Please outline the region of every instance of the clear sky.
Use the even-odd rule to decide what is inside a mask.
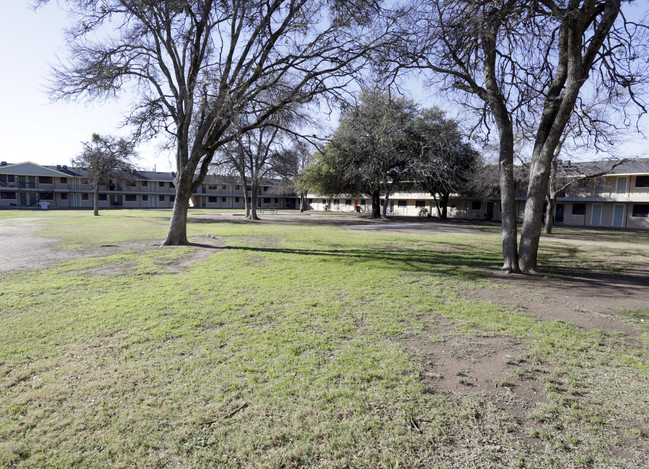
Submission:
[[[51,65],[57,64],[57,56],[65,57],[66,51],[63,30],[69,22],[65,13],[54,1],[36,12],[30,6],[28,0],[11,0],[4,3],[0,23],[0,89],[3,95],[3,111],[0,115],[0,160],[14,163],[29,161],[41,164],[69,164],[71,159],[81,151],[81,142],[90,140],[92,133],[127,136],[128,130],[119,128],[123,112],[127,110],[128,101],[99,103],[51,102],[45,90]],[[155,167],[158,171],[173,171],[170,155],[159,150],[154,142],[139,148],[140,159],[137,163],[140,168],[150,170]],[[632,137],[624,140],[629,142],[618,150],[626,156],[649,156],[648,141]],[[435,103],[431,91],[416,85],[415,98],[424,106],[430,107]],[[649,119],[645,118],[643,127],[649,136]],[[456,112],[450,112],[450,117],[455,117]]]

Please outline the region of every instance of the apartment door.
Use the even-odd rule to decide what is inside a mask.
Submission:
[[[487,215],[487,220],[492,220],[494,216],[494,203],[490,202],[488,202],[487,205],[487,212],[486,217]]]
[[[602,205],[600,204],[594,204],[593,206],[593,210],[592,214],[591,223],[592,226],[600,226],[601,224],[601,219]]]
[[[558,204],[556,205],[555,214],[555,223],[563,223],[564,219],[564,204]]]
[[[624,218],[625,206],[621,204],[618,204],[614,206],[613,222],[613,227],[617,227],[619,228],[623,227],[624,222]]]

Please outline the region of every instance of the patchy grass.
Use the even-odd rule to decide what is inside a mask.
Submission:
[[[465,298],[461,292],[478,284],[489,288],[491,271],[500,264],[499,237],[462,234],[351,232],[332,226],[284,225],[204,221],[202,212],[192,212],[189,236],[218,235],[226,247],[179,272],[168,267],[202,248],[151,249],[151,243],[165,236],[168,211],[109,211],[90,218],[87,212],[50,212],[41,220],[41,234],[62,240],[60,248],[84,252],[115,245],[107,256],[74,258],[51,268],[3,275],[0,302],[0,467],[341,467],[645,467],[649,465],[646,411],[649,404],[649,342],[603,331],[587,331],[564,321],[545,321],[502,306]],[[488,388],[466,368],[444,378],[462,386],[463,392],[447,392],[425,376],[435,376],[437,366],[422,359],[422,350],[484,341],[514,345],[516,354],[501,362],[505,375]],[[617,268],[618,262],[595,258],[593,251],[579,249],[562,259],[548,248],[542,260],[553,267]],[[532,407],[516,407],[516,391],[525,384],[539,390]],[[629,321],[643,334],[646,311],[628,312]],[[480,347],[455,347],[469,359]]]

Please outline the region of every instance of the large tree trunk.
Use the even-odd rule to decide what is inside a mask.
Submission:
[[[445,193],[441,195],[441,202],[440,200],[441,208],[440,219],[443,220],[447,220],[448,218],[448,206],[449,194]]]
[[[508,120],[509,124],[504,126],[500,132],[500,146],[499,165],[502,218],[501,224],[502,228],[503,271],[511,272],[519,272],[518,260],[517,231],[517,217],[513,153],[513,132],[511,124]]]
[[[99,184],[98,182],[94,184],[93,197],[93,215],[95,216],[99,216]]]
[[[384,185],[385,189],[385,193],[381,214],[381,218],[386,219],[387,219],[387,212],[389,204],[390,196],[390,191],[387,182]]]
[[[190,197],[191,197],[191,187],[184,189],[177,185],[173,209],[167,236],[162,245],[185,245],[189,244],[187,237],[187,215]]]
[[[251,185],[250,211],[249,220],[260,220],[257,214],[258,188],[258,183],[253,181]]]
[[[377,189],[372,192],[372,218],[377,219],[375,218],[380,218],[380,194],[378,189]]]
[[[546,211],[544,233],[547,234],[551,234],[554,222],[554,218],[556,207],[556,193],[551,193],[547,200],[547,206]]]
[[[308,211],[307,210],[307,194],[303,192],[301,193],[300,194],[300,212]]]

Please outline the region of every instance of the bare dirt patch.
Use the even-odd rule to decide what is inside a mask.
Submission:
[[[58,240],[38,236],[34,234],[40,227],[37,220],[16,218],[0,222],[0,272],[18,271],[43,267],[61,262],[69,258],[70,253],[53,249]]]
[[[41,227],[37,220],[19,218],[0,222],[0,272],[13,272],[31,269],[45,268],[74,258],[85,257],[102,257],[126,250],[173,249],[173,247],[161,247],[159,243],[151,240],[134,243],[125,243],[118,245],[99,245],[91,251],[68,251],[55,248],[59,240],[40,236],[35,234]],[[187,267],[202,261],[212,254],[224,247],[224,243],[217,237],[211,236],[195,237],[190,239],[190,246],[194,248],[192,254],[165,266],[166,270],[179,273],[185,271]],[[105,275],[120,274],[127,270],[132,266],[110,266],[105,268],[92,269],[89,275]]]

